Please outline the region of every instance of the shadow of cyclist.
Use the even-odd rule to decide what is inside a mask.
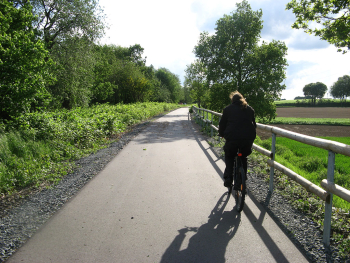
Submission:
[[[232,211],[224,211],[225,208],[229,199],[228,192],[222,195],[208,218],[208,222],[199,227],[185,227],[177,231],[180,232],[174,239],[163,255],[161,261],[162,263],[169,262],[225,262],[225,257],[226,247],[235,234],[241,220],[240,215],[234,208]],[[181,246],[189,232],[196,232],[189,240],[189,243],[187,249],[180,250]]]

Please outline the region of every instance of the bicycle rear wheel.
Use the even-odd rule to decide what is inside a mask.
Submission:
[[[238,170],[237,178],[239,182],[237,187],[235,184],[235,194],[234,194],[236,202],[236,209],[239,213],[240,212],[243,210],[245,199],[246,192],[246,188],[245,173],[243,168],[241,166]],[[236,185],[236,182],[235,183]]]

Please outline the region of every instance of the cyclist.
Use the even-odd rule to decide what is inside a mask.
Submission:
[[[254,109],[248,105],[242,94],[237,91],[230,93],[231,104],[224,108],[222,117],[219,124],[219,136],[223,137],[227,140],[224,146],[226,168],[224,172],[224,187],[231,187],[233,180],[233,170],[235,157],[239,147],[242,157],[243,169],[247,175],[247,156],[252,153],[252,146],[256,136],[256,126]]]

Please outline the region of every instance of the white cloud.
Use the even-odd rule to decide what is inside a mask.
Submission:
[[[195,57],[192,52],[199,39],[200,32],[207,31],[213,34],[216,21],[225,14],[229,14],[236,9],[237,0],[181,0],[175,1],[153,0],[132,0],[128,1],[100,0],[100,5],[105,7],[105,12],[108,18],[107,22],[111,25],[107,33],[108,39],[104,39],[103,43],[119,45],[126,47],[139,43],[144,49],[144,56],[147,56],[147,65],[153,64],[155,68],[165,67],[179,76],[183,82],[186,66],[193,62]],[[350,74],[348,67],[349,54],[343,55],[337,52],[335,48],[324,41],[319,40],[318,37],[308,35],[301,30],[292,29],[291,25],[296,20],[294,14],[284,8],[290,0],[250,0],[251,7],[255,11],[261,8],[263,12],[264,27],[261,34],[262,39],[269,41],[273,39],[284,41],[289,48],[287,60],[290,65],[287,70],[287,78],[285,82],[287,88],[282,94],[282,98],[292,99],[296,96],[303,95],[302,89],[306,84],[319,81],[325,83],[329,88],[341,75]]]
[[[344,75],[350,75],[350,69],[347,65],[350,58],[350,54],[342,54],[336,51],[337,50],[334,46],[329,46],[323,49],[303,50],[289,49],[287,58],[290,65],[287,70],[287,89],[282,94],[282,98],[291,99],[297,96],[303,96],[303,92],[302,90],[304,86],[310,83],[321,82],[327,85],[328,90],[338,78]]]
[[[192,11],[196,14],[196,23],[198,27],[201,31],[205,31],[214,32],[215,24],[218,19],[222,17],[226,14],[229,14],[236,9],[236,3],[241,1],[234,0],[230,1],[224,0],[218,0],[214,1],[210,0],[196,0],[192,2],[191,7]]]
[[[184,75],[184,70],[187,64],[190,64],[194,59],[192,52],[193,48],[196,44],[200,33],[196,26],[195,15],[191,10],[191,3],[184,0],[173,2],[157,0],[142,1],[144,0],[118,2],[110,0],[101,0],[100,5],[105,6],[104,10],[108,18],[107,22],[110,24],[110,28],[107,32],[108,39],[104,39],[102,43],[113,44],[127,47],[131,45],[140,44],[144,49],[144,56],[147,56],[147,65],[151,64],[157,68],[164,67],[179,75]]]

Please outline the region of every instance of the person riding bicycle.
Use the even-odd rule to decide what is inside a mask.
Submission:
[[[226,168],[224,172],[224,187],[231,187],[233,180],[233,173],[235,156],[237,155],[238,147],[242,155],[242,161],[245,174],[247,174],[247,156],[252,153],[252,146],[256,136],[256,131],[255,112],[253,108],[248,105],[242,94],[237,91],[230,93],[231,104],[224,108],[222,117],[219,123],[219,136],[223,137],[227,140],[224,146]]]

